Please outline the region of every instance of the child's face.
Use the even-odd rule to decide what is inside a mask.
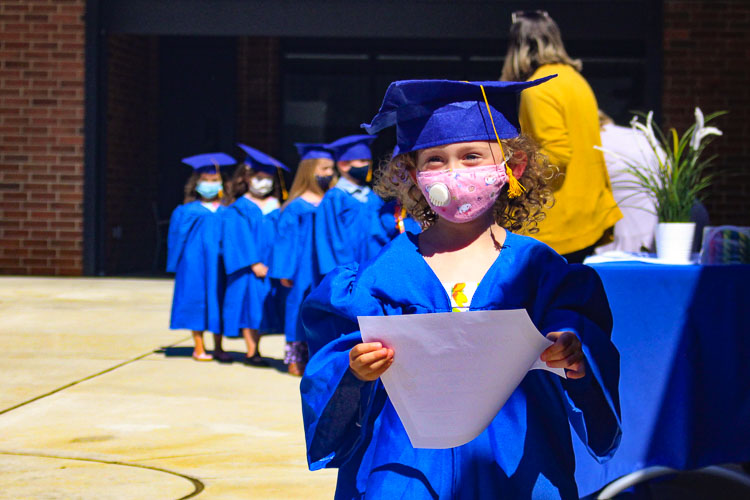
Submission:
[[[221,175],[218,173],[201,173],[201,174],[198,180],[200,182],[221,182]]]
[[[370,165],[370,161],[365,159],[357,159],[355,160],[341,161],[337,162],[338,170],[342,173],[348,173],[352,167],[362,167]]]
[[[254,176],[254,178],[261,180],[268,179],[274,180],[274,176],[268,173],[261,171],[257,171]]]
[[[503,155],[497,142],[473,141],[438,146],[418,151],[417,157],[417,171],[440,170],[446,170],[450,168],[461,168],[500,164],[503,160]]]
[[[320,161],[316,164],[314,175],[321,177],[325,177],[330,176],[334,174],[334,166],[333,161],[327,160],[328,161]]]

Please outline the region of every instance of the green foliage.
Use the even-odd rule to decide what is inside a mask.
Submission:
[[[722,111],[713,113],[704,118],[700,110],[696,107],[696,123],[689,128],[680,137],[674,128],[669,130],[669,134],[665,135],[660,127],[652,123],[652,111],[647,115],[639,114],[647,119],[645,124],[638,121],[636,116],[631,122],[631,126],[645,135],[648,140],[652,152],[658,160],[657,170],[646,164],[642,164],[632,158],[626,158],[619,155],[626,163],[626,171],[632,175],[635,180],[626,182],[631,188],[645,193],[655,201],[656,213],[660,222],[689,222],[691,209],[695,202],[702,200],[706,189],[712,182],[714,175],[709,169],[716,156],[701,159],[702,153],[713,137],[721,135],[721,131],[714,127],[707,127],[706,123],[726,113]]]

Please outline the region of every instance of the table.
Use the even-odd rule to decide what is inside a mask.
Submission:
[[[602,279],[614,317],[613,341],[621,354],[620,394],[623,435],[620,447],[612,460],[602,465],[596,463],[575,438],[576,478],[581,496],[591,494],[617,478],[648,467],[663,466],[684,470],[699,468],[714,464],[750,461],[750,329],[746,320],[750,312],[750,266],[678,266],[625,262],[592,265]]]

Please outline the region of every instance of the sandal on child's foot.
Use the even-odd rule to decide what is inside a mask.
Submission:
[[[204,352],[203,353],[197,354],[198,353],[193,353],[192,358],[196,361],[203,362],[207,361],[211,361],[215,358],[209,354]]]
[[[247,356],[244,363],[250,366],[261,367],[265,367],[269,366],[268,362],[263,359],[260,355],[257,350],[252,356]]]
[[[228,353],[224,351],[214,351],[214,357],[218,362],[227,363],[231,363],[233,360],[232,356]]]

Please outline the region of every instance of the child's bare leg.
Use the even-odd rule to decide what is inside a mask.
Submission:
[[[194,339],[194,345],[193,358],[200,361],[213,359],[212,356],[206,353],[204,341],[203,336],[203,331],[192,331],[193,341]]]
[[[223,335],[219,334],[214,334],[214,358],[220,361],[228,362],[232,360],[231,355],[224,351],[222,343],[223,339]]]
[[[260,355],[258,347],[260,339],[260,335],[257,329],[242,328],[242,332],[247,346],[247,355],[245,359],[246,363],[252,366],[268,366],[268,364]]]
[[[248,328],[243,328],[242,331],[243,336],[246,343],[247,351],[247,357],[251,357],[258,353],[258,347],[260,336],[257,330]]]

